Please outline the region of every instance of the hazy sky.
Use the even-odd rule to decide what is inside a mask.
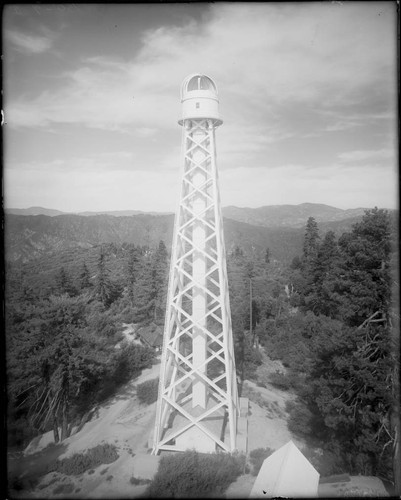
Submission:
[[[177,123],[181,109],[179,94],[181,82],[188,74],[199,72],[212,76],[218,87],[223,124],[216,132],[219,175],[222,204],[253,207],[278,204],[324,203],[341,208],[369,207],[394,208],[398,205],[397,153],[396,2],[246,3],[213,3],[168,4],[8,5],[4,11],[3,23],[4,113],[4,199],[6,208],[23,208],[35,205],[67,211],[136,209],[147,211],[175,211],[177,200],[181,159],[181,128]]]

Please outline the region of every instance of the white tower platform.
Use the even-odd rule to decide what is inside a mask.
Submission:
[[[175,220],[161,366],[160,380],[153,448],[152,453],[157,455],[161,450],[182,451],[189,448],[205,452],[213,452],[219,450],[230,452],[236,450],[236,429],[239,410],[230,311],[222,219],[219,195],[215,145],[215,130],[222,122],[219,115],[217,89],[213,81],[205,75],[195,74],[187,77],[181,87],[182,117],[178,124],[183,125],[183,166],[180,201]]]

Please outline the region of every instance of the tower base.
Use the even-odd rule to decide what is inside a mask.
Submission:
[[[191,416],[192,425],[188,426],[189,422],[187,417],[178,412],[171,413],[169,420],[169,425],[163,436],[163,440],[166,444],[160,448],[171,451],[184,451],[188,449],[194,449],[199,452],[204,453],[213,453],[217,451],[226,451],[229,446],[229,435],[227,423],[227,412],[225,408],[220,406],[213,411],[213,408],[217,406],[215,399],[209,396],[206,409],[197,406],[193,409],[191,399],[182,405],[182,409]],[[168,435],[172,435],[172,440],[168,440]],[[218,441],[224,446],[218,446]],[[202,418],[208,411],[208,415]]]

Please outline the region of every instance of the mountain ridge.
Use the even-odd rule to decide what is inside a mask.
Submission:
[[[265,205],[257,208],[241,207],[230,205],[222,208],[223,215],[228,218],[258,226],[269,227],[302,227],[309,217],[314,217],[317,222],[324,222],[345,220],[349,218],[363,216],[365,211],[369,208],[363,207],[348,209],[342,209],[325,204],[311,203],[308,202],[295,205],[291,204],[273,205]],[[121,217],[141,215],[149,215],[162,216],[174,214],[171,212],[162,212],[152,211],[148,212],[139,210],[112,210],[69,212],[65,212],[58,210],[36,206],[27,208],[4,208],[5,215],[46,215],[52,217],[62,215],[75,215],[84,216],[111,215],[115,217]],[[393,211],[391,208],[386,210]]]
[[[7,262],[24,263],[53,253],[76,249],[89,249],[102,244],[113,243],[118,244],[129,243],[141,246],[155,247],[162,239],[167,246],[171,246],[174,223],[174,214],[152,213],[141,212],[128,215],[121,215],[131,211],[124,211],[108,213],[86,212],[86,215],[66,213],[60,213],[56,210],[38,207],[30,207],[35,214],[14,214],[6,210],[5,221],[5,258]],[[250,254],[257,252],[262,254],[269,248],[272,258],[282,262],[290,262],[294,256],[301,254],[305,227],[309,217],[314,217],[318,224],[320,236],[331,229],[338,236],[352,229],[353,224],[360,221],[366,209],[339,209],[327,205],[306,203],[299,205],[279,205],[267,206],[254,209],[229,206],[223,209],[225,245],[228,253],[238,246]],[[46,214],[37,213],[42,209]]]
[[[38,206],[23,208],[5,208],[4,211],[6,215],[24,215],[28,216],[45,215],[53,217],[53,216],[66,215],[94,216],[99,215],[127,216],[144,214],[159,215],[167,215],[173,212],[154,212],[156,211],[147,212],[139,210],[113,210],[93,211],[71,212],[66,212],[55,209],[51,209]]]
[[[341,209],[327,205],[310,203],[305,203],[297,205],[272,205],[255,208],[243,208],[232,206],[223,207],[223,214],[227,217],[243,222],[266,227],[303,227],[309,217],[314,217],[317,222],[332,222],[344,220],[355,217],[362,217],[367,209],[362,207],[353,209]]]

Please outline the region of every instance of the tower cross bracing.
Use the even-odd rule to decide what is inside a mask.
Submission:
[[[182,146],[183,167],[180,198],[175,220],[165,324],[153,451],[154,455],[163,450],[182,450],[190,448],[206,451],[222,450],[233,451],[236,447],[236,428],[238,409],[238,400],[230,310],[224,240],[216,161],[215,130],[221,123],[217,108],[217,92],[213,82],[205,76],[193,75],[185,80],[183,86],[183,119],[179,122],[183,125]]]

